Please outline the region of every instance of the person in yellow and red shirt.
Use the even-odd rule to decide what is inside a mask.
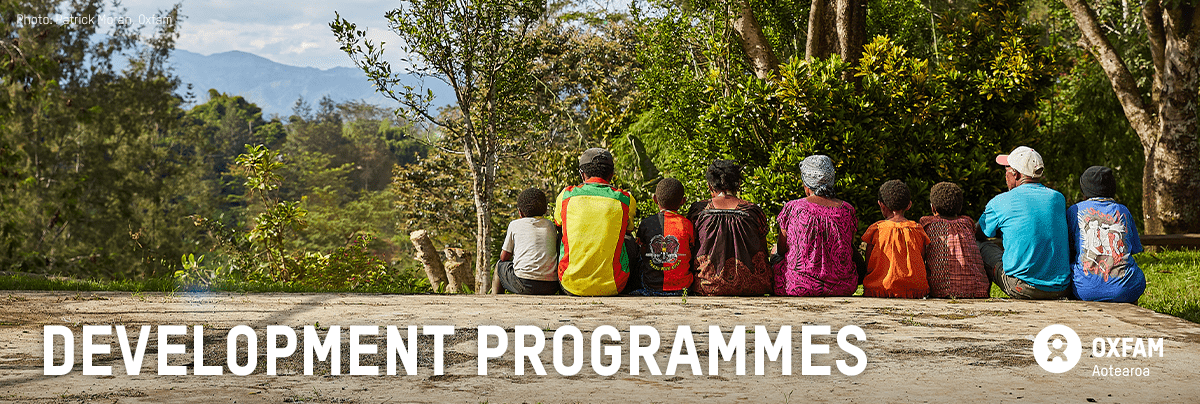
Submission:
[[[631,219],[635,214],[635,200],[629,193],[610,184],[615,169],[611,152],[601,148],[590,148],[579,157],[579,169],[583,180],[583,184],[566,187],[556,198],[554,220],[562,230],[558,268],[558,274],[562,289],[569,294],[581,296],[610,296],[619,294],[624,288],[629,278],[632,261],[625,248],[625,235],[630,229]]]

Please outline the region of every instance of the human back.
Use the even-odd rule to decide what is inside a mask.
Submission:
[[[982,258],[973,237],[975,222],[969,217],[960,215],[963,204],[963,190],[957,184],[950,182],[940,182],[932,187],[930,193],[931,210],[934,215],[922,217],[919,222],[925,231],[930,241],[925,254],[930,298],[989,298],[990,282],[984,270]]]
[[[585,181],[581,184],[566,187],[556,198],[554,220],[562,229],[563,234],[558,271],[562,288],[569,293],[581,296],[607,296],[619,294],[628,280],[631,267],[631,260],[625,248],[625,235],[629,230],[630,218],[634,216],[636,207],[635,200],[629,193],[610,185],[613,170],[611,153],[603,149],[588,149],[580,159],[581,171]]]
[[[1050,291],[1061,291],[1066,289],[1069,283],[1068,258],[1068,233],[1065,219],[1066,209],[1064,195],[1039,183],[1030,183],[1021,185],[992,199],[987,205],[979,224],[985,232],[998,230],[1002,236],[1004,249],[1003,262],[1005,273],[1022,280],[1040,289]]]
[[[632,290],[629,294],[654,296],[663,295],[681,295],[686,288],[690,288],[694,278],[691,271],[692,267],[695,233],[691,221],[678,212],[684,202],[685,191],[681,182],[673,178],[663,178],[658,182],[653,199],[659,208],[659,213],[643,219],[638,228],[636,237],[639,247],[639,263],[634,267],[636,276],[630,280]]]
[[[769,293],[771,289],[771,271],[768,260],[768,249],[765,237],[768,231],[767,219],[759,205],[737,198],[741,183],[741,167],[731,161],[717,160],[710,165],[706,177],[712,198],[692,204],[687,215],[696,232],[695,273],[692,289],[699,295],[758,296]]]
[[[538,188],[530,188],[523,191],[517,198],[518,214],[521,217],[509,223],[501,249],[500,260],[497,264],[496,273],[499,285],[505,290],[518,294],[548,295],[557,293],[560,288],[557,273],[557,256],[558,232],[553,222],[542,217],[546,212],[546,194]]]
[[[807,197],[786,202],[777,218],[779,233],[778,253],[782,258],[774,267],[774,294],[788,296],[850,296],[856,291],[859,280],[853,257],[853,236],[857,229],[857,211],[853,206],[836,198],[833,186],[835,182],[834,166],[827,156],[820,155],[806,157],[801,164],[801,177]]]
[[[1000,194],[990,200],[978,221],[977,243],[989,279],[1010,297],[1032,299],[1058,299],[1070,296],[1069,240],[1065,213],[1065,199],[1062,194],[1040,183],[1045,168],[1040,154],[1027,146],[1019,146],[1010,154],[996,156],[996,163],[1005,167],[1005,180],[1009,191]],[[983,238],[1000,237],[1002,245]]]
[[[1127,207],[1115,201],[1116,183],[1112,168],[1094,166],[1087,169],[1080,177],[1082,193],[1086,199],[1066,209],[1072,250],[1071,259],[1074,297],[1082,300],[1130,303],[1136,303],[1145,290],[1146,280],[1133,255],[1143,250],[1137,228]]]
[[[902,180],[890,180],[881,186],[879,204],[884,218],[868,227],[861,239],[867,244],[868,258],[867,272],[862,282],[865,297],[923,298],[928,294],[929,288],[926,275],[927,271],[923,256],[929,240],[921,225],[905,217],[903,213],[912,207],[910,190]]]
[[[834,207],[824,206],[804,198],[787,202],[777,218],[781,233],[786,239],[786,245],[781,253],[782,259],[775,267],[774,294],[787,296],[849,296],[855,292],[858,282],[853,260],[853,236],[857,228],[857,211],[845,201]]]

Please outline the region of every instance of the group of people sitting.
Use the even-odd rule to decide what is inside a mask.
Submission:
[[[731,161],[717,160],[707,169],[706,180],[711,198],[684,207],[684,186],[673,177],[659,180],[653,198],[659,212],[642,220],[634,232],[635,202],[631,194],[610,184],[614,170],[612,153],[599,147],[584,151],[578,162],[583,183],[565,188],[554,201],[553,221],[546,219],[546,194],[535,188],[524,190],[517,199],[520,218],[509,223],[496,273],[503,288],[517,294],[566,294],[582,296],[642,295],[809,296],[851,296],[861,283],[864,296],[903,298],[988,298],[992,283],[1014,299],[1075,299],[1135,303],[1145,290],[1145,278],[1131,255],[1143,250],[1129,209],[1114,200],[1116,184],[1111,168],[1091,166],[1079,178],[1085,200],[1068,208],[1062,194],[1040,183],[1045,168],[1040,154],[1024,145],[995,159],[1004,168],[1008,191],[991,199],[977,222],[962,214],[963,190],[955,183],[941,182],[930,188],[931,215],[914,222],[904,215],[912,208],[910,188],[901,180],[890,180],[880,186],[878,203],[884,217],[864,231],[865,259],[861,259],[853,238],[858,228],[857,209],[835,195],[835,164],[825,155],[807,156],[799,166],[806,197],[787,202],[777,216],[778,240],[774,247],[767,242],[768,220],[760,206],[737,197],[742,183],[741,167]]]

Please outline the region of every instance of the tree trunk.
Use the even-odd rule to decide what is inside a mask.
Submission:
[[[747,0],[742,0],[740,4],[738,16],[731,21],[731,25],[738,34],[738,40],[756,75],[760,79],[767,79],[772,74],[778,71],[779,62],[764,34]]]
[[[491,195],[486,190],[485,180],[482,173],[476,175],[474,187],[475,191],[476,221],[475,290],[475,294],[486,294],[491,290],[490,279],[490,253],[491,237],[490,233],[491,225],[490,221],[491,213]]]
[[[413,244],[416,251],[416,258],[423,266],[431,287],[435,292],[439,289],[439,285],[444,285],[448,283],[445,268],[434,247],[426,230],[418,230],[410,233],[410,239]]]
[[[445,271],[449,282],[447,288],[447,292],[456,293],[462,293],[464,289],[470,290],[470,287],[474,286],[473,275],[472,257],[470,253],[462,249],[456,248],[448,248],[443,251],[446,259]]]
[[[491,230],[492,202],[498,158],[494,144],[487,140],[483,140],[479,146],[481,161],[475,162],[473,172],[473,188],[476,211],[476,231],[475,294],[486,294],[492,292],[491,259],[491,253],[490,248],[492,243]]]
[[[836,36],[836,17],[834,11],[834,0],[812,0],[811,4],[806,45],[806,60],[823,59],[835,53],[838,42]]]
[[[1146,106],[1132,74],[1099,27],[1095,13],[1084,0],[1063,0],[1083,33],[1084,41],[1108,76],[1128,120],[1143,144],[1146,161],[1143,176],[1143,210],[1146,234],[1184,233],[1200,232],[1200,145],[1197,138],[1197,117],[1196,106],[1200,68],[1200,15],[1194,6],[1181,2],[1168,3],[1169,8],[1154,0],[1145,2],[1142,14],[1150,44],[1154,73],[1150,108]]]
[[[1157,216],[1154,220],[1146,219],[1147,233],[1154,234],[1188,233],[1200,230],[1200,152],[1197,140],[1197,121],[1196,102],[1199,89],[1197,80],[1200,68],[1197,51],[1200,40],[1200,15],[1194,7],[1177,6],[1163,13],[1163,28],[1165,33],[1164,70],[1161,74],[1163,93],[1158,106],[1161,125],[1161,134],[1148,152],[1154,155],[1147,163],[1153,170],[1153,208]]]
[[[836,27],[838,39],[838,51],[842,59],[851,65],[856,65],[861,57],[866,39],[866,30],[865,21],[867,4],[865,0],[837,0],[836,19]],[[851,71],[847,71],[842,74],[845,80],[857,81]]]

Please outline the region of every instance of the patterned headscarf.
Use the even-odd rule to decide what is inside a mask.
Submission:
[[[802,182],[817,195],[825,197],[832,197],[834,193],[835,171],[832,161],[826,155],[813,155],[804,159],[800,165]]]

